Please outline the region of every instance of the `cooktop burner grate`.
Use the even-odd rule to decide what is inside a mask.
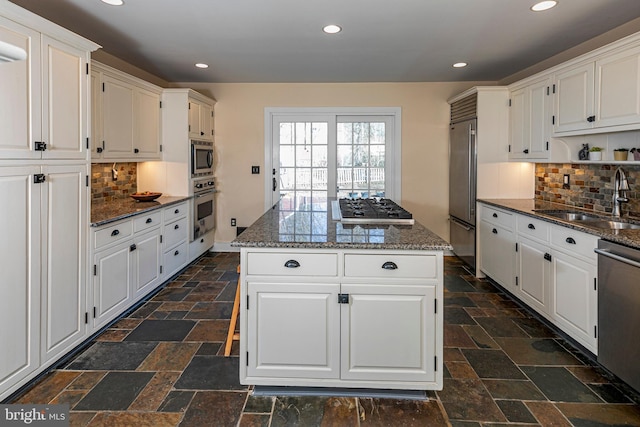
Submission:
[[[350,199],[344,198],[337,201],[339,206],[340,220],[342,223],[363,224],[414,224],[413,215],[391,200],[382,198],[358,199]]]

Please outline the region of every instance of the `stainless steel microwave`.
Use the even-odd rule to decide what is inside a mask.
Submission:
[[[213,143],[207,141],[191,140],[191,174],[192,178],[197,177],[209,176],[213,175],[214,153]]]

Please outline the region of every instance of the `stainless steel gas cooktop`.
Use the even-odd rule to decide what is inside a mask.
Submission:
[[[332,202],[332,214],[334,220],[338,220],[345,224],[398,224],[411,225],[415,222],[411,214],[396,203],[389,199],[379,198],[359,199],[351,199],[345,198]]]

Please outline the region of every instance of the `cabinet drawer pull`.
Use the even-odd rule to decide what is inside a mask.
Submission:
[[[393,262],[389,261],[386,261],[382,266],[383,269],[388,270],[394,270],[398,269],[398,265]]]
[[[572,244],[576,244],[576,242],[572,237],[568,237],[567,239],[566,237],[566,243]]]
[[[534,224],[530,224],[532,223],[528,224],[528,228],[532,230],[535,230],[535,228]]]
[[[136,148],[134,149],[134,153],[137,153],[135,154],[139,153],[139,149],[137,148]]]
[[[112,231],[111,236],[116,236],[120,234],[118,233],[120,233],[118,229],[116,229]]]
[[[180,255],[179,254],[179,250],[177,250],[174,252],[174,256]]]
[[[298,261],[294,260],[289,260],[285,262],[284,266],[287,268],[296,268],[300,267],[300,263]]]
[[[174,227],[175,230],[179,229],[179,225],[177,223]]]
[[[493,234],[498,234],[498,232],[496,228],[493,228],[492,231]]]
[[[148,218],[146,221],[147,224],[152,223],[152,218]]]
[[[493,213],[492,217],[493,215],[493,218],[497,218],[498,217],[497,213]]]
[[[179,214],[180,210],[179,209],[175,209],[174,214]]]

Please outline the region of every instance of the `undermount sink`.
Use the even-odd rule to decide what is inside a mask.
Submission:
[[[640,229],[640,224],[636,224],[619,221],[603,220],[597,221],[589,222],[588,226],[605,229],[619,230],[628,229]]]
[[[553,211],[539,210],[535,212],[567,221],[601,221],[604,219],[599,216],[581,212],[563,211]]]

